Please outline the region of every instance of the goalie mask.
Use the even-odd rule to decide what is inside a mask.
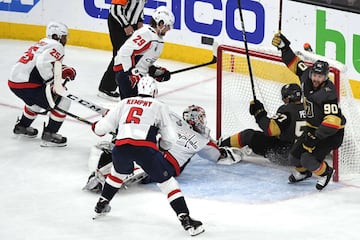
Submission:
[[[290,101],[288,102],[296,102],[301,100],[301,89],[299,85],[294,83],[290,83],[292,84],[287,84],[282,87],[281,92],[283,102],[286,98]]]
[[[206,116],[205,110],[202,107],[194,105],[190,105],[192,106],[188,106],[183,112],[183,119],[191,126],[193,130],[201,134],[203,134],[205,133],[207,121]]]
[[[139,81],[137,85],[138,91],[138,95],[144,95],[153,97],[153,98],[157,97],[158,91],[157,84],[154,78],[153,78],[149,76],[143,76]]]

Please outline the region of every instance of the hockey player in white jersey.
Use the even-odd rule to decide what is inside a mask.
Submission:
[[[206,125],[206,112],[201,106],[192,105],[187,107],[183,112],[183,118],[173,112],[169,114],[177,134],[175,143],[172,148],[163,152],[164,157],[174,168],[175,177],[179,175],[190,161],[197,155],[204,159],[216,162],[220,164],[233,164],[239,162],[242,158],[242,156],[234,153],[229,147],[224,147],[218,148],[214,140],[210,136],[210,130]],[[111,152],[114,144],[110,142],[102,142],[92,148],[89,160],[89,165],[92,171],[84,190],[91,191],[97,193],[101,192],[103,186],[105,181],[105,177],[110,174],[110,170],[112,166],[112,159]],[[128,186],[136,182],[149,183],[153,181],[150,176],[147,176],[143,170],[135,162],[133,176],[127,179],[124,184]]]
[[[141,28],[135,31],[132,35],[121,47],[118,51],[114,61],[114,67],[113,69],[116,74],[115,78],[119,88],[121,99],[137,95],[137,83],[141,77],[148,74],[160,82],[167,81],[170,79],[170,72],[166,69],[162,67],[153,65],[154,64],[162,52],[164,44],[163,37],[173,26],[174,22],[174,15],[169,9],[164,6],[160,6],[154,12],[150,21],[150,25]]]
[[[66,146],[67,138],[57,133],[67,115],[56,109],[56,107],[66,111],[70,108],[70,100],[59,96],[53,92],[52,88],[54,77],[54,62],[58,61],[62,62],[64,57],[64,47],[67,41],[68,29],[66,25],[56,22],[50,22],[46,28],[46,37],[30,47],[18,60],[11,70],[10,76],[8,82],[8,86],[15,95],[23,100],[25,104],[22,116],[17,122],[13,130],[14,134],[20,135],[24,135],[28,137],[37,137],[38,130],[30,126],[39,113],[45,114],[49,112],[49,119],[48,124],[44,127],[41,139],[41,146]],[[67,79],[74,80],[76,73],[74,68],[62,64],[62,78]]]
[[[113,165],[110,175],[107,176],[105,184],[100,197],[95,207],[96,217],[103,215],[110,211],[110,206],[109,204],[113,197],[120,188],[126,179],[132,176],[134,166],[133,161],[140,165],[143,170],[157,183],[162,192],[166,195],[171,206],[175,212],[183,227],[187,231],[192,235],[201,234],[204,230],[200,221],[195,220],[190,217],[188,208],[178,183],[174,177],[174,169],[170,163],[166,160],[160,151],[159,147],[164,150],[169,150],[176,137],[170,117],[168,107],[164,104],[156,99],[157,93],[156,81],[151,76],[147,76],[140,79],[138,86],[138,96],[124,99],[113,109],[110,110],[107,115],[91,126],[94,133],[100,136],[112,131],[118,130],[115,142],[115,146],[112,151],[113,161]],[[162,138],[157,138],[159,134]]]

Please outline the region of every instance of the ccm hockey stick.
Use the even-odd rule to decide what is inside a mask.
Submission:
[[[64,87],[65,83],[69,80],[63,80],[62,77],[62,67],[61,62],[57,61],[54,64],[54,86],[53,90],[58,94],[63,97],[65,97],[82,105],[102,115],[103,117],[108,111],[108,109],[91,102],[83,99],[67,91],[68,90]]]
[[[253,98],[254,102],[256,99],[255,88],[254,83],[252,71],[250,60],[250,59],[247,42],[246,33],[244,25],[243,14],[242,16],[241,0],[238,0],[238,5],[240,16],[241,23],[242,29],[243,40],[244,42],[246,54],[248,66],[249,74],[251,83]]]
[[[189,67],[181,69],[180,69],[170,72],[170,74],[175,74],[191,70],[206,66],[213,64],[215,64],[217,61],[217,53],[218,43],[216,42],[214,42],[212,46],[213,46],[213,57],[211,61],[197,65],[196,65]]]

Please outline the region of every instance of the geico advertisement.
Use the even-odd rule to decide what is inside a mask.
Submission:
[[[145,22],[147,22],[155,8],[162,5],[168,6],[174,14],[175,18],[174,29],[167,34],[166,41],[173,43],[200,48],[210,48],[201,44],[201,37],[205,36],[215,39],[218,43],[244,47],[243,38],[243,25],[245,30],[248,43],[250,48],[258,46],[271,47],[271,40],[274,33],[278,31],[280,21],[282,33],[286,35],[292,43],[293,49],[302,49],[305,42],[309,42],[316,53],[339,61],[347,65],[350,78],[359,80],[360,66],[360,28],[355,23],[360,21],[360,16],[356,14],[284,0],[282,8],[282,16],[279,15],[279,1],[259,0],[241,0],[243,22],[240,21],[240,16],[238,0],[165,0],[161,1],[147,0],[146,6],[144,10],[145,16]],[[108,33],[107,20],[111,0],[87,0],[81,1],[61,0],[0,0],[0,21],[42,25],[51,20],[58,20],[66,23],[71,28],[95,32]]]

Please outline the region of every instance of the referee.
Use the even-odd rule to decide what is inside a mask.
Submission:
[[[113,71],[114,59],[115,55],[116,57],[117,52],[124,43],[132,34],[136,30],[143,26],[144,14],[144,6],[147,0],[112,0],[111,3],[110,10],[108,18],[108,24],[110,39],[112,44],[113,50],[113,55],[111,60],[100,82],[98,89],[99,91],[98,96],[114,101],[118,101],[120,94],[116,91],[117,85],[115,79],[115,72]]]

